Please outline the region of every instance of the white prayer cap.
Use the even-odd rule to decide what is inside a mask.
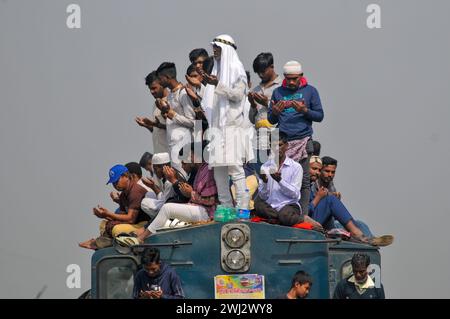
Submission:
[[[283,68],[283,73],[286,74],[300,74],[304,71],[302,71],[302,67],[300,63],[296,61],[290,61],[286,63]]]
[[[152,165],[158,165],[170,163],[170,157],[168,153],[156,153],[158,154],[154,154],[152,158]]]
[[[221,43],[229,45],[236,49],[237,48],[234,39],[229,35],[224,34],[216,37],[214,39],[211,43],[211,45]]]

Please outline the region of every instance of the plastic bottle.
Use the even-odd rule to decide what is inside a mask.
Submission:
[[[246,189],[244,194],[243,196],[237,205],[237,218],[240,219],[246,220],[250,218],[250,213],[249,206],[250,196],[249,189]]]

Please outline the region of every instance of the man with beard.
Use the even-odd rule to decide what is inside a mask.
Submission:
[[[158,180],[157,182],[148,178],[142,178],[142,181],[145,185],[153,190],[155,196],[149,196],[149,192],[147,195],[141,202],[141,207],[152,219],[156,217],[161,207],[168,201],[181,202],[188,201],[184,198],[180,198],[172,186],[180,181],[185,181],[182,174],[171,166],[169,153],[159,153],[154,155],[152,159],[153,163],[153,169]]]
[[[353,275],[340,281],[336,287],[333,295],[333,299],[385,299],[383,284],[379,283],[379,287],[377,288],[375,283],[369,275],[367,270],[370,264],[370,258],[367,254],[361,253],[356,253],[352,258],[351,263]]]
[[[189,97],[182,83],[177,80],[177,73],[175,64],[170,62],[164,62],[158,67],[157,72],[158,79],[163,87],[170,89],[170,92],[167,98],[167,102],[163,100],[157,100],[156,105],[167,118],[166,122],[167,132],[167,141],[169,149],[169,153],[173,167],[180,171],[182,170],[180,161],[178,157],[178,153],[183,146],[191,143],[195,124],[196,117],[192,101]]]
[[[321,158],[322,162],[322,168],[318,179],[315,185],[322,186],[328,189],[329,193],[335,196],[339,199],[341,199],[341,193],[337,192],[336,188],[333,183],[336,172],[337,166],[337,160],[328,156],[324,156]],[[317,192],[317,187],[313,190]]]
[[[308,210],[310,188],[309,171],[309,158],[313,152],[312,137],[313,133],[312,122],[322,122],[324,114],[317,89],[310,85],[304,76],[301,64],[296,61],[289,61],[283,66],[284,80],[281,86],[274,90],[269,107],[268,114],[268,119],[271,124],[277,124],[281,133],[285,133],[288,137],[289,143],[288,156],[302,165],[303,171],[303,177],[300,201],[302,211],[305,215]]]
[[[322,167],[322,160],[317,156],[312,156],[310,160],[310,174],[311,184],[316,184],[315,187],[311,186],[311,195],[309,207],[309,214],[314,220],[322,225],[325,230],[329,230],[335,228],[334,223],[335,218],[347,231],[351,233],[352,238],[356,241],[369,244],[375,246],[385,246],[390,245],[393,241],[393,236],[389,235],[386,235],[378,237],[366,237],[361,230],[356,224],[352,216],[342,202],[335,195],[330,195],[328,189],[323,186],[318,186],[317,183]]]
[[[184,293],[181,284],[181,280],[173,268],[160,260],[160,252],[158,248],[146,248],[143,252],[141,260],[143,268],[137,272],[134,283],[133,296],[134,299],[184,299]]]
[[[157,107],[155,102],[152,118],[142,117],[136,117],[135,121],[139,126],[147,128],[152,134],[153,145],[153,149],[155,153],[159,153],[168,152],[166,129],[166,121],[165,117],[161,114],[161,110]],[[152,95],[157,101],[162,100],[166,100],[168,95],[169,91],[164,88],[159,81],[157,75],[156,71],[152,71],[145,79],[145,83],[148,87]]]
[[[192,143],[190,146],[190,152],[186,160],[183,160],[183,166],[187,168],[192,173],[195,169],[195,178],[192,186],[185,182],[179,184],[179,188],[185,197],[189,198],[189,202],[184,204],[178,203],[167,203],[162,206],[158,214],[148,227],[141,229],[136,232],[139,242],[143,242],[148,237],[155,233],[166,224],[168,220],[173,219],[186,223],[200,223],[207,222],[213,218],[217,202],[217,189],[212,170],[209,169],[208,165],[202,158],[202,145],[199,143]],[[190,168],[187,167],[188,161]]]
[[[248,207],[249,198],[246,192],[245,173],[243,167],[244,160],[252,160],[252,150],[251,143],[248,138],[252,128],[248,116],[250,106],[246,97],[248,91],[247,78],[244,67],[237,54],[235,41],[228,35],[220,35],[211,42],[213,49],[215,62],[211,75],[203,72],[202,76],[207,83],[202,103],[209,126],[209,134],[208,139],[212,142],[208,145],[209,159],[209,165],[214,168],[214,176],[218,191],[219,200],[222,205],[228,207],[233,207],[233,203],[228,182],[230,177],[236,189],[236,205],[242,207]]]
[[[255,201],[255,211],[257,216],[266,219],[271,223],[278,223],[285,226],[291,226],[306,221],[310,223],[318,229],[322,229],[320,225],[309,217],[301,213],[299,202],[302,179],[302,166],[297,162],[293,160],[286,155],[288,144],[286,135],[280,132],[279,141],[272,141],[279,144],[275,145],[274,154],[278,154],[278,159],[271,159],[264,163],[261,167],[258,195]]]

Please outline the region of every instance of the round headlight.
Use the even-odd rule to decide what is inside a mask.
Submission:
[[[242,230],[241,230],[237,228],[233,228],[226,233],[225,240],[226,243],[229,247],[236,248],[242,247],[245,243],[245,235]]]
[[[228,253],[226,257],[225,262],[228,267],[233,270],[238,270],[244,267],[246,263],[245,262],[245,257],[243,253],[241,251],[237,250],[233,250]]]

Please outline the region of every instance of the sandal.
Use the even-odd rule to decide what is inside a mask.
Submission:
[[[384,236],[373,237],[369,239],[369,244],[373,246],[382,247],[388,246],[392,244],[394,240],[394,236],[390,235],[382,235]]]
[[[373,237],[369,237],[371,238],[364,236],[358,237],[354,237],[352,236],[349,240],[354,242],[359,243],[365,244],[377,247],[384,247],[392,244],[394,239],[395,238],[391,235],[382,235],[384,236]]]

